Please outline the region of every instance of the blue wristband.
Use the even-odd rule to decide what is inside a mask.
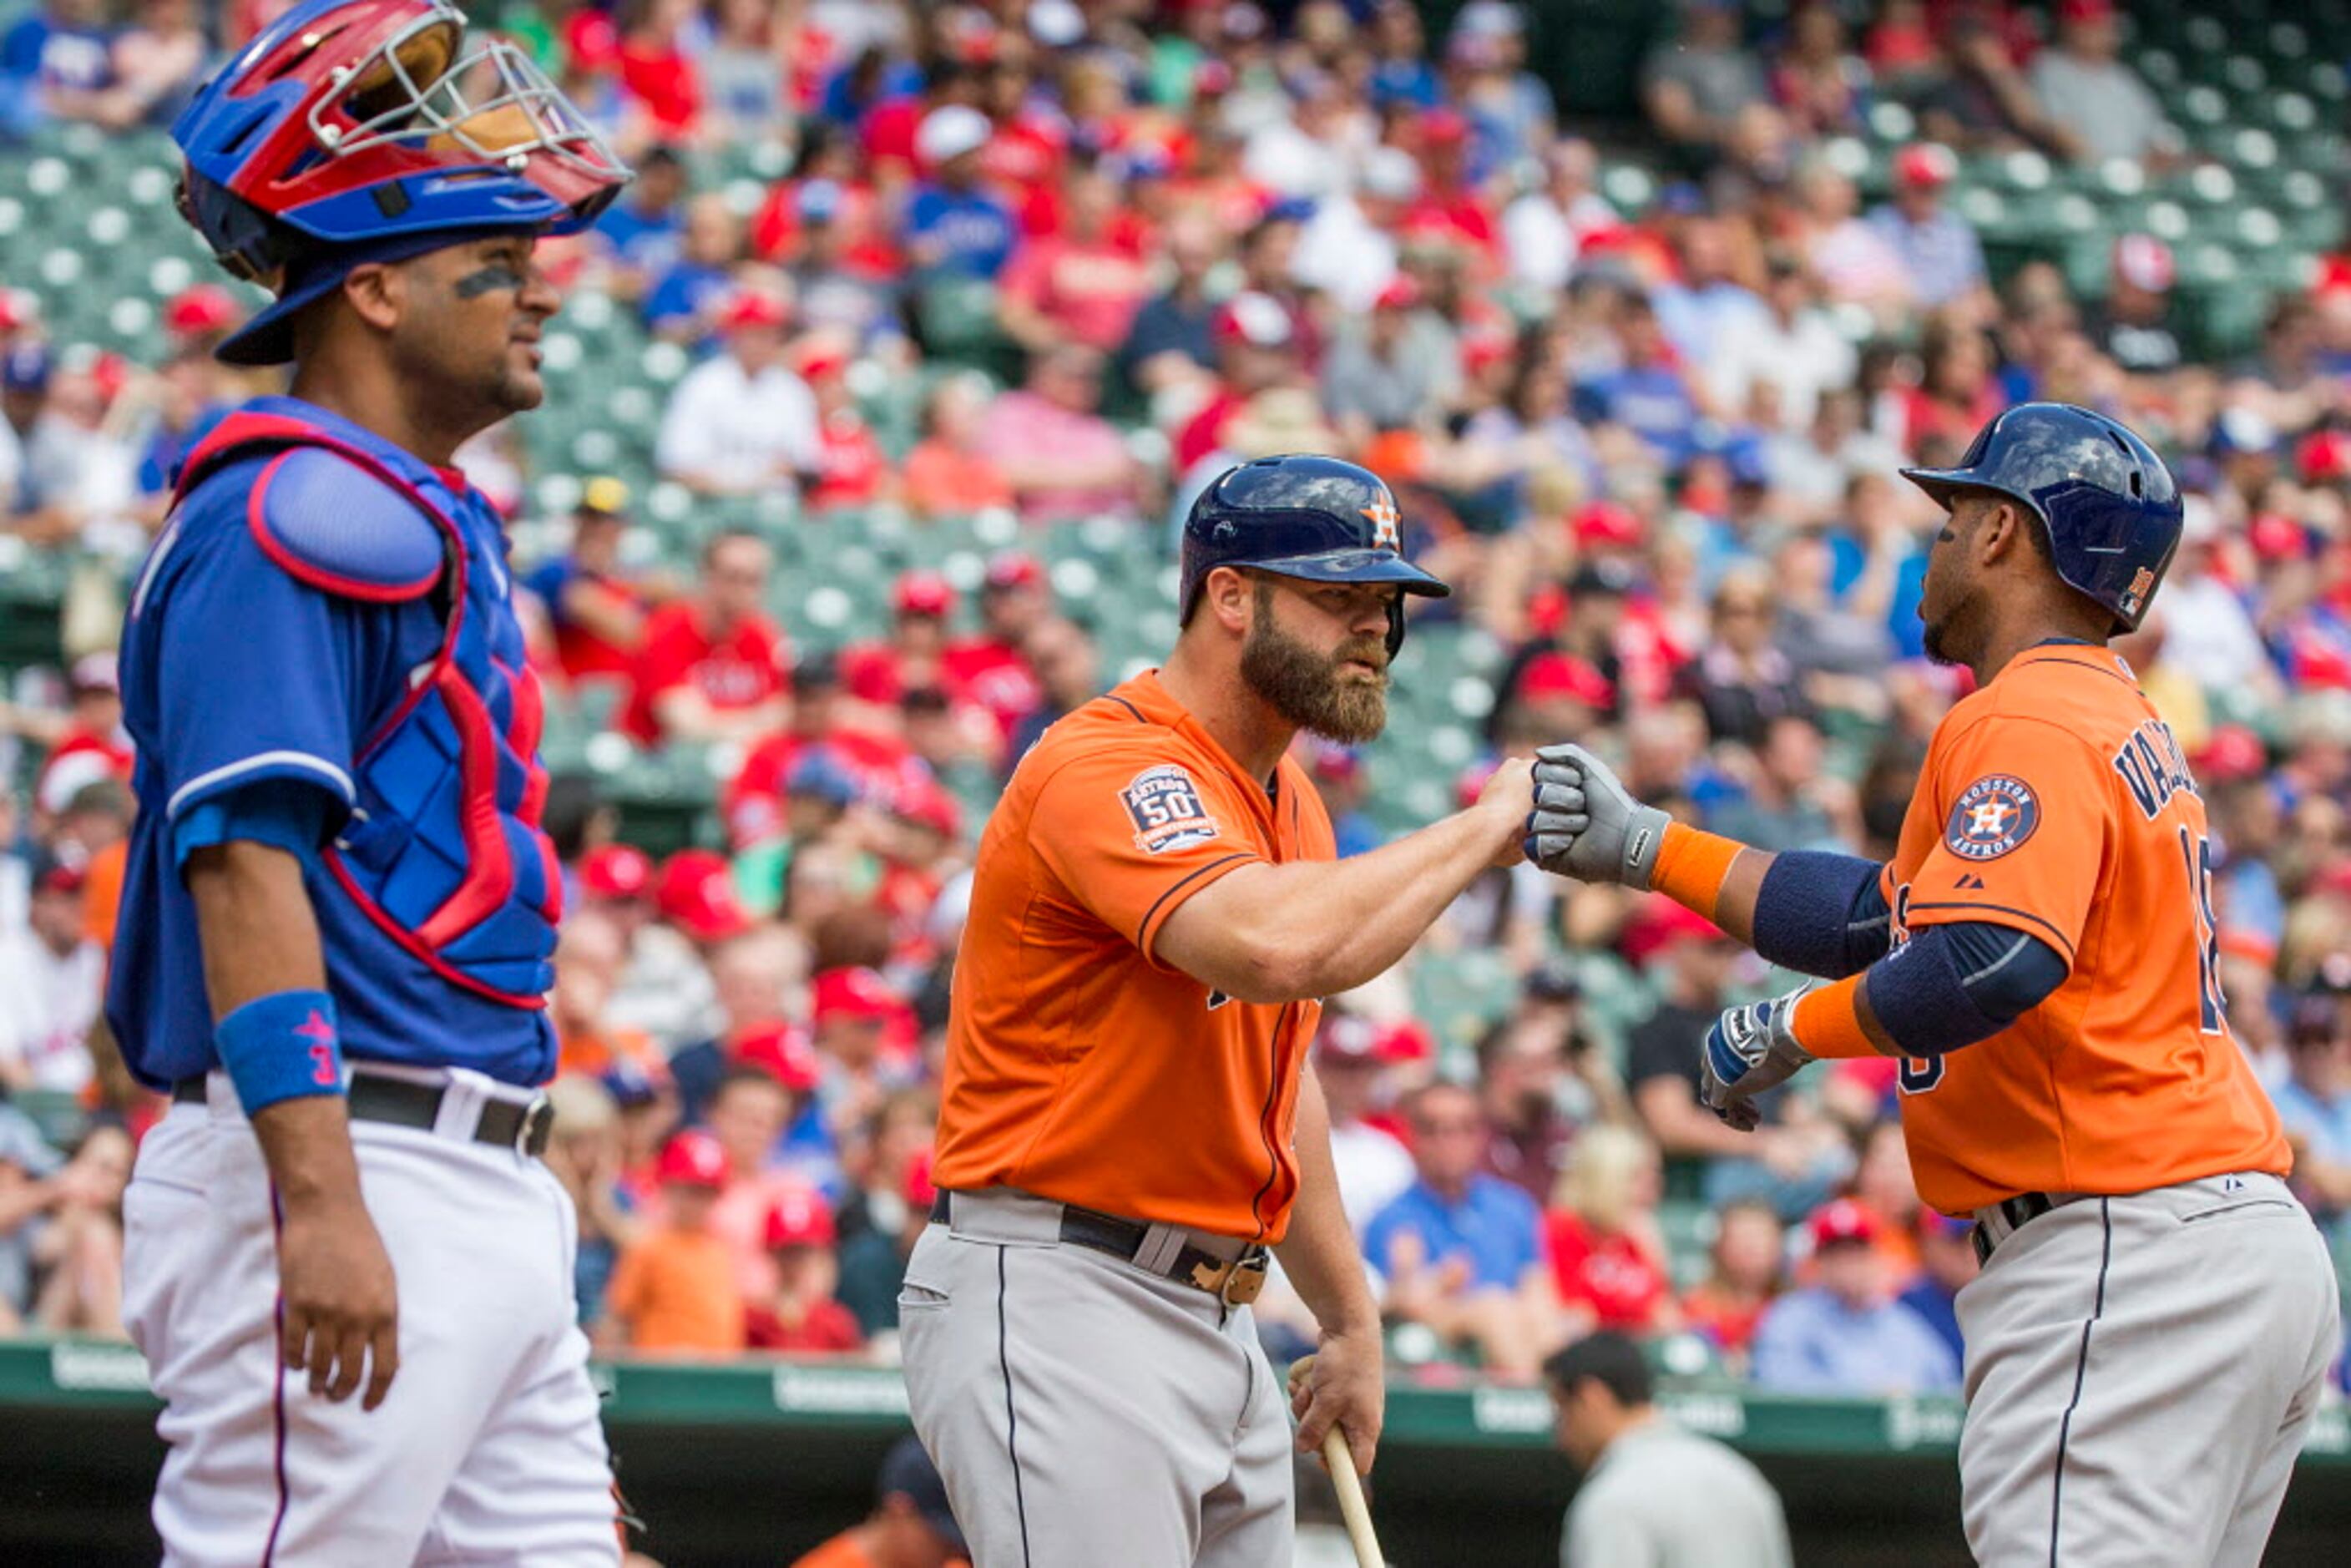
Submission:
[[[335,1005],[328,992],[314,990],[287,990],[258,998],[235,1009],[216,1025],[214,1041],[217,1053],[236,1091],[241,1106],[248,1116],[277,1102],[298,1097],[344,1093],[345,1089]]]

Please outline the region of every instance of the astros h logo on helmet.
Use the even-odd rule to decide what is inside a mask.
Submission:
[[[1362,515],[1374,525],[1374,548],[1391,550],[1400,550],[1400,516],[1390,494],[1384,490],[1373,506],[1360,508]]]

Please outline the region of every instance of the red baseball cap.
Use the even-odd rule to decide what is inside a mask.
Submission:
[[[691,1128],[674,1136],[664,1148],[657,1163],[657,1178],[661,1184],[698,1186],[715,1190],[726,1186],[729,1173],[728,1162],[723,1148],[709,1133]]]
[[[895,814],[904,820],[929,828],[951,840],[961,837],[961,808],[953,795],[936,781],[926,780],[919,785],[901,790],[893,807]]]
[[[804,1030],[793,1023],[778,1021],[754,1025],[744,1032],[734,1044],[733,1055],[736,1065],[761,1068],[795,1093],[806,1093],[816,1089],[820,1079],[820,1066]]]
[[[1431,147],[1458,145],[1467,139],[1470,130],[1468,119],[1458,110],[1444,106],[1426,110],[1419,119],[1419,131],[1424,144]]]
[[[2111,19],[2114,14],[2112,0],[2059,0],[2056,14],[2059,21],[2068,23],[2099,22]]]
[[[1957,160],[1948,148],[1935,142],[1917,142],[1905,147],[1896,155],[1893,167],[1896,181],[1905,185],[1938,189],[1955,177],[1958,170]]]
[[[2114,245],[2112,265],[2116,275],[2129,285],[2149,293],[2161,293],[2171,289],[2176,277],[2176,261],[2171,248],[2157,236],[2142,234],[2131,234],[2119,236]]]
[[[794,1190],[785,1193],[771,1205],[766,1216],[764,1230],[765,1246],[769,1251],[798,1246],[831,1246],[837,1238],[833,1217],[823,1197],[811,1190]]]
[[[1045,569],[1033,555],[1022,550],[1006,550],[991,558],[986,570],[983,586],[989,591],[1041,585],[1046,580]]]
[[[1598,545],[1634,547],[1641,544],[1645,529],[1638,516],[1622,503],[1604,498],[1590,501],[1576,514],[1573,525],[1573,538],[1579,546],[1589,547]]]
[[[2351,476],[2351,433],[2330,428],[2314,431],[2300,443],[2295,454],[2298,469],[2304,482],[2311,484],[2335,483]]]
[[[833,1018],[842,1017],[860,1021],[879,1022],[893,1017],[904,1004],[895,991],[877,970],[862,966],[831,968],[817,975],[813,983],[812,1017],[820,1026]]]
[[[1318,1059],[1333,1059],[1352,1062],[1374,1062],[1379,1061],[1380,1030],[1371,1019],[1350,1014],[1336,1014],[1326,1018],[1315,1040],[1315,1051]]]
[[[1572,700],[1590,707],[1605,708],[1612,705],[1614,694],[1612,684],[1589,662],[1565,653],[1550,651],[1531,661],[1521,676],[1518,694],[1521,699],[1532,701]]]
[[[742,933],[753,924],[736,896],[726,859],[707,850],[685,850],[672,855],[661,868],[655,899],[659,916],[702,942],[715,942]]]
[[[1418,307],[1424,293],[1417,282],[1408,274],[1398,273],[1378,291],[1374,302],[1375,309],[1409,309]]]
[[[611,899],[634,899],[645,894],[653,877],[652,862],[643,851],[627,844],[607,844],[590,852],[581,862],[580,880],[583,890],[589,896]]]
[[[191,286],[174,296],[164,307],[162,319],[167,331],[176,335],[193,337],[224,330],[240,319],[241,312],[234,295],[217,284],[204,283]]]
[[[790,313],[786,302],[771,293],[755,289],[742,289],[734,294],[722,309],[717,324],[720,330],[728,332],[756,329],[782,329],[789,325]]]
[[[918,569],[902,573],[893,587],[893,602],[895,613],[902,616],[914,615],[944,618],[953,613],[957,597],[954,587],[943,574],[933,570]]]
[[[1427,1025],[1417,1019],[1406,1018],[1380,1030],[1376,1049],[1380,1061],[1388,1063],[1409,1063],[1432,1060],[1437,1052],[1437,1039]]]
[[[2231,782],[2260,776],[2267,765],[2265,747],[2256,734],[2245,726],[2233,724],[2216,727],[2192,759],[2196,777],[2204,783]]]
[[[841,372],[851,361],[848,352],[836,344],[820,341],[804,344],[797,358],[798,372],[803,381],[813,382]]]
[[[1294,324],[1287,308],[1268,294],[1246,290],[1232,297],[1216,310],[1212,319],[1212,330],[1217,341],[1246,343],[1261,349],[1279,349],[1290,346],[1294,335]]]
[[[1649,959],[1682,941],[1724,942],[1728,937],[1715,924],[1663,894],[1652,894],[1636,911],[1621,934],[1618,946],[1625,959],[1638,967]]]
[[[1841,1198],[1830,1202],[1813,1216],[1809,1228],[1814,1251],[1841,1243],[1875,1241],[1880,1233],[1880,1222],[1867,1207],[1850,1198]]]

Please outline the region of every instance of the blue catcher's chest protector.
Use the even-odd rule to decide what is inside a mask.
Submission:
[[[227,418],[192,455],[179,485],[183,497],[225,465],[265,458],[246,514],[257,543],[288,574],[330,594],[383,604],[429,601],[443,628],[436,653],[408,672],[407,692],[369,727],[352,760],[353,810],[321,858],[335,885],[369,921],[449,984],[515,1009],[543,1009],[561,907],[561,874],[550,842],[538,828],[548,781],[537,756],[543,716],[541,692],[507,601],[508,583],[497,519],[458,474],[434,467],[354,426],[307,419],[290,401],[265,400]]]

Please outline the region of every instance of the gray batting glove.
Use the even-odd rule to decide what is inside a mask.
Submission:
[[[1540,747],[1533,770],[1535,806],[1527,821],[1526,857],[1548,872],[1594,883],[1617,883],[1646,891],[1650,888],[1654,863],[1670,819],[1667,813],[1636,801],[1605,764],[1576,744]]]
[[[1810,982],[1781,996],[1724,1010],[1707,1035],[1700,1050],[1699,1099],[1718,1117],[1739,1131],[1752,1131],[1761,1117],[1753,1097],[1782,1082],[1815,1059],[1796,1041],[1790,1025],[1797,1001],[1815,986]]]

